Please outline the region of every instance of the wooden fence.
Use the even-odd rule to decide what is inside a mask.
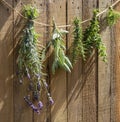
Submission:
[[[25,103],[23,99],[24,96],[27,92],[25,85],[20,85],[15,77],[16,67],[16,55],[15,48],[21,32],[23,26],[23,22],[17,12],[11,9],[1,0],[0,3],[0,122],[120,122],[120,81],[120,61],[119,63],[120,57],[120,22],[113,28],[107,27],[104,23],[104,15],[102,15],[101,24],[101,32],[102,38],[104,42],[107,47],[108,59],[108,64],[103,63],[98,57],[96,52],[88,59],[86,63],[81,60],[75,65],[73,69],[71,74],[66,72],[62,70],[58,70],[56,74],[54,75],[51,74],[51,58],[48,59],[47,64],[47,71],[49,75],[48,82],[50,85],[50,91],[55,102],[55,104],[51,107],[47,106],[45,94],[43,95],[44,107],[40,115],[35,114]],[[92,16],[92,12],[94,8],[98,8],[101,10],[103,10],[114,2],[114,0],[6,0],[10,5],[20,12],[23,5],[21,4],[26,4],[35,3],[40,12],[40,15],[37,21],[50,24],[53,16],[58,25],[71,24],[74,17],[77,16],[84,20],[88,19]],[[51,27],[46,27],[40,26],[36,24],[36,31],[41,34],[40,41],[45,45],[49,39],[50,35]],[[67,29],[70,31],[66,39],[66,44],[69,49],[72,39],[71,35],[72,29],[68,27]],[[116,5],[116,9],[120,11],[120,4]],[[83,24],[83,30],[89,23],[90,22]]]

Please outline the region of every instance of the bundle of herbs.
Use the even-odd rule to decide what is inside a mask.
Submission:
[[[107,22],[109,26],[113,26],[115,24],[117,24],[115,23],[119,20],[117,19],[120,19],[120,12],[118,12],[114,10],[112,10],[114,9],[110,7],[107,14]]]
[[[74,35],[72,47],[72,61],[73,65],[81,56],[84,61],[85,59],[85,51],[83,41],[83,36],[81,24],[81,21],[76,17],[74,20],[73,25],[74,23],[74,28],[73,35]]]
[[[27,18],[27,22],[26,27],[25,27],[23,32],[23,36],[20,42],[18,56],[17,58],[18,74],[19,81],[22,83],[25,79],[26,76],[29,82],[29,91],[32,92],[33,97],[30,100],[31,96],[28,95],[24,97],[24,99],[28,104],[35,112],[39,113],[43,106],[43,104],[41,101],[41,94],[43,89],[45,89],[46,93],[48,97],[49,102],[52,104],[53,104],[53,100],[51,97],[49,92],[48,91],[48,86],[45,79],[46,79],[46,75],[47,74],[43,73],[43,62],[45,55],[45,48],[40,49],[37,45],[38,43],[38,39],[39,35],[35,32],[34,26],[34,22],[33,20],[37,18],[39,14],[36,8],[29,5],[30,6],[25,6],[23,10],[23,15]],[[33,100],[38,102],[38,104],[37,106],[32,103],[32,99]]]
[[[106,48],[102,41],[101,37],[99,33],[100,32],[100,28],[97,13],[98,15],[98,10],[94,10],[93,15],[93,17],[90,23],[90,24],[86,29],[84,33],[83,42],[84,42],[86,55],[90,55],[93,51],[95,49],[99,50],[98,51],[99,56],[101,57],[104,62],[107,62],[107,57]]]
[[[56,26],[54,20],[53,22],[53,31],[51,44],[54,50],[53,49],[54,55],[54,60],[52,66],[52,71],[54,75],[56,69],[58,68],[62,68],[70,72],[71,72],[72,65],[69,59],[65,54],[66,49],[65,44],[63,38],[63,34],[65,34],[69,32],[65,30],[60,29],[62,30],[59,30]]]

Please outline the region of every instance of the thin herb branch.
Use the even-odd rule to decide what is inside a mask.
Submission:
[[[74,29],[73,33],[74,37],[72,47],[72,61],[73,65],[81,56],[84,61],[85,59],[85,51],[83,41],[83,35],[82,31],[81,22],[78,18],[75,18],[73,23],[74,25]]]
[[[99,33],[100,29],[100,27],[97,14],[98,14],[98,10],[94,10],[93,15],[93,17],[91,21],[89,26],[87,28],[84,33],[84,37],[83,40],[84,42],[86,55],[90,55],[93,51],[95,49],[99,50],[98,51],[99,56],[101,57],[104,62],[107,62],[107,57],[106,48],[102,41],[101,37]]]
[[[67,30],[59,30],[56,26],[54,20],[53,23],[53,27],[54,25],[52,37],[52,42],[51,44],[54,50],[53,49],[54,55],[54,59],[52,67],[52,70],[53,74],[54,74],[57,68],[62,68],[70,72],[71,72],[72,65],[69,59],[65,54],[65,50],[66,50],[65,44],[63,39],[63,35],[69,32],[65,31]]]
[[[114,9],[110,7],[107,14],[107,22],[109,26],[113,26],[115,23],[116,25],[116,23],[120,18],[120,12],[118,12],[114,10],[112,10]]]

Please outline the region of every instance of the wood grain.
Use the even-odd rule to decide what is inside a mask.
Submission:
[[[55,102],[53,106],[48,105],[48,101],[44,92],[41,100],[44,102],[44,107],[39,116],[30,109],[25,103],[23,97],[28,94],[27,86],[28,82],[27,81],[20,85],[16,77],[17,67],[16,69],[17,44],[20,38],[25,22],[16,12],[11,10],[2,2],[0,2],[0,84],[0,122],[120,122],[120,75],[120,62],[119,64],[120,56],[120,22],[117,23],[114,29],[107,27],[105,19],[105,14],[101,16],[100,20],[101,28],[101,37],[107,48],[108,60],[107,66],[97,55],[95,50],[85,63],[81,59],[75,64],[71,73],[67,73],[62,69],[58,69],[54,75],[52,74],[51,69],[53,58],[52,49],[49,50],[50,57],[48,57],[46,67],[47,65],[48,78],[47,80],[50,86],[49,90]],[[77,16],[84,20],[91,18],[93,9],[99,5],[100,12],[110,5],[114,0],[50,0],[6,0],[10,5],[14,6],[15,9],[20,12],[24,4],[34,4],[40,12],[39,17],[37,21],[44,23],[52,24],[53,17],[57,25],[72,24],[73,19]],[[45,27],[35,24],[35,30],[42,35],[39,38],[41,44],[45,45],[50,40],[52,28],[50,27]],[[66,47],[68,48],[67,55],[70,56],[69,49],[73,40],[73,35],[72,37],[73,27],[67,28],[66,27],[62,29],[68,29],[69,33],[65,38]],[[89,21],[83,25],[83,31],[89,25]],[[116,7],[117,10],[120,11],[120,3]]]
[[[79,56],[79,60],[78,61],[74,66],[71,73],[68,73],[67,79],[68,81],[67,88],[68,102],[67,100],[68,112],[68,122],[73,122],[73,121],[77,122],[82,121],[82,89],[81,91],[82,85],[82,61]],[[68,24],[73,24],[73,21],[75,17],[79,17],[77,18],[82,19],[82,1],[75,0],[73,1],[74,0],[69,0],[67,6],[68,6],[67,11],[68,15],[67,18]],[[73,31],[73,27],[69,27],[71,28],[68,28],[69,33],[67,38],[68,50],[71,48],[73,40],[73,35],[72,37]],[[71,52],[71,51],[72,50],[68,51]],[[68,55],[70,55],[69,53]]]
[[[111,41],[111,37],[110,34],[111,30],[110,29],[107,25],[104,20],[104,18],[106,15],[105,13],[101,18],[101,27],[102,25],[101,31],[101,35],[103,43],[106,45],[107,51],[107,56],[108,62],[107,64],[103,62],[101,58],[99,58],[98,63],[98,90],[99,88],[98,95],[98,111],[99,109],[98,114],[99,112],[98,117],[99,122],[107,121],[109,122],[110,120],[110,112],[111,106],[110,104],[111,96],[110,92],[111,88],[111,81],[112,83],[111,78],[112,77],[111,70],[111,43],[112,45]],[[111,2],[110,0],[107,1],[101,0],[99,2],[99,7],[100,11],[104,10]],[[104,25],[102,24],[103,22],[104,24]]]
[[[115,33],[114,31],[115,36],[116,48],[115,46],[116,50],[115,53],[116,51],[116,59],[115,57],[116,64],[115,68],[116,80],[115,86],[116,90],[115,95],[115,110],[116,108],[115,113],[115,119],[116,117],[115,122],[119,122],[120,120],[120,74],[119,76],[120,72],[120,22],[119,20],[115,27]],[[119,11],[120,11],[120,3],[116,6],[116,10]]]
[[[13,48],[13,11],[11,11],[6,5],[2,3],[4,2],[0,2],[0,121],[3,122],[13,122],[13,114],[14,116],[13,109],[13,53],[11,52]],[[9,4],[13,6],[13,1],[11,0],[6,0]]]
[[[97,61],[96,52],[94,51],[92,55],[89,57],[85,63],[83,63],[83,70],[82,68],[83,76],[83,81],[82,81],[84,85],[83,88],[82,93],[82,97],[83,113],[83,117],[82,121],[85,122],[97,122],[97,93],[96,89],[97,87]],[[84,20],[91,18],[92,16],[93,11],[96,7],[97,1],[95,0],[91,0],[93,1],[85,0],[87,1],[83,1],[82,11],[83,19]],[[83,24],[84,29],[86,28],[89,23],[90,22]]]

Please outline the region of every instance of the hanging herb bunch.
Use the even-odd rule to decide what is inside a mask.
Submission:
[[[119,20],[117,19],[120,19],[120,12],[118,12],[112,9],[114,8],[110,7],[109,8],[107,15],[107,22],[109,26],[113,26],[115,24],[117,24],[115,23]]]
[[[65,30],[60,29],[62,30],[59,30],[56,26],[54,20],[53,23],[53,31],[51,44],[54,50],[53,49],[54,55],[54,60],[52,66],[52,71],[54,75],[56,69],[58,68],[62,68],[70,72],[71,72],[72,65],[69,59],[65,54],[65,50],[66,50],[65,44],[63,39],[63,35],[69,32]]]
[[[29,89],[32,93],[33,96],[31,101],[31,96],[28,95],[24,97],[24,99],[28,104],[35,112],[39,113],[43,106],[43,104],[40,99],[41,99],[42,90],[45,89],[46,93],[48,97],[49,102],[52,104],[53,104],[53,100],[49,93],[47,89],[48,87],[48,86],[45,79],[46,79],[46,75],[47,74],[43,73],[43,62],[44,58],[43,58],[45,54],[45,48],[40,49],[37,45],[38,45],[38,39],[39,35],[35,32],[34,26],[34,22],[33,20],[37,18],[39,14],[38,13],[37,9],[29,5],[28,7],[28,5],[24,7],[23,11],[23,15],[27,18],[27,22],[26,27],[25,27],[23,32],[23,36],[20,42],[20,46],[17,60],[18,72],[18,77],[20,82],[24,82],[25,78],[27,77],[29,84]],[[32,101],[37,101],[38,105],[34,105]]]
[[[106,48],[102,41],[100,34],[99,35],[100,28],[97,13],[98,15],[98,10],[94,10],[93,15],[93,17],[91,21],[89,26],[87,28],[84,33],[83,41],[85,46],[86,55],[90,55],[93,51],[93,49],[97,49],[98,51],[99,56],[101,57],[104,62],[107,62],[107,57]]]
[[[73,33],[74,37],[72,47],[72,62],[73,64],[79,59],[80,55],[84,61],[85,59],[85,51],[83,41],[83,36],[81,24],[81,21],[76,17],[73,22],[74,26],[74,30]]]

